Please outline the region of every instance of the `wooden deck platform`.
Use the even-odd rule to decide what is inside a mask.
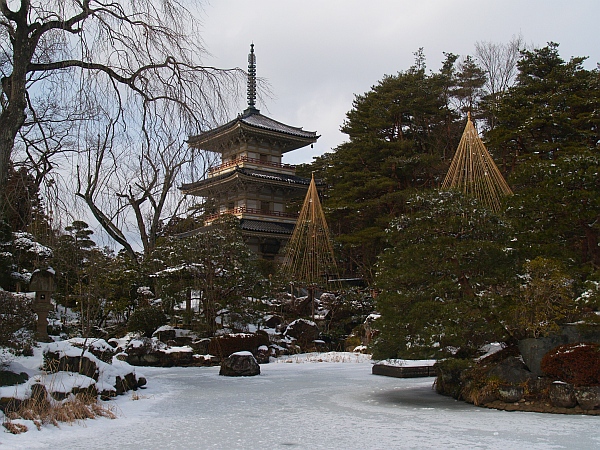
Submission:
[[[433,366],[393,366],[381,364],[376,364],[372,366],[372,374],[400,378],[434,377],[436,376],[436,372]]]

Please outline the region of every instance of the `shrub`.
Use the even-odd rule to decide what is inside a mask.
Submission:
[[[34,336],[33,332],[35,324],[35,316],[32,310],[30,300],[22,296],[17,296],[4,291],[0,291],[0,347],[8,348],[11,352],[19,354],[26,352],[31,349],[34,341]]]
[[[152,307],[141,307],[143,308],[138,308],[130,315],[127,325],[128,331],[135,332],[140,332],[144,333],[144,336],[150,338],[155,330],[161,326],[167,323],[168,320],[165,314],[159,309]]]
[[[435,383],[436,390],[439,394],[450,396],[456,399],[461,399],[462,381],[461,377],[464,372],[472,367],[474,363],[471,359],[448,358],[448,359],[437,361],[434,366],[437,376]]]
[[[557,380],[569,383],[575,386],[591,386],[600,385],[600,345],[593,343],[578,343],[562,345],[548,352],[543,358],[541,364],[542,371],[549,376]]]

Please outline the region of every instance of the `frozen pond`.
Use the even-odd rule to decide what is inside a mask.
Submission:
[[[262,375],[250,378],[227,378],[218,376],[218,368],[141,368],[149,380],[149,388],[140,392],[142,398],[134,401],[131,396],[120,397],[116,403],[119,420],[97,419],[74,425],[62,425],[61,431],[50,426],[39,432],[34,428],[20,437],[0,433],[0,448],[103,449],[196,449],[211,448],[226,449],[295,448],[383,449],[400,448],[522,448],[535,449],[578,448],[585,449],[600,448],[599,416],[571,416],[487,410],[437,395],[432,389],[433,378],[399,379],[371,375],[371,363],[293,363],[273,363],[261,366]]]

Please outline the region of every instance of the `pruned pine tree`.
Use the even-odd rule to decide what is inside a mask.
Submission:
[[[452,65],[456,58],[452,55],[447,55],[450,59],[442,73],[426,74],[422,54],[413,68],[393,76],[387,76],[365,94],[357,95],[341,131],[349,135],[349,141],[316,159],[311,168],[317,177],[323,179],[329,188],[324,193],[323,205],[332,234],[341,246],[341,272],[361,276],[370,281],[374,276],[373,269],[377,256],[385,246],[385,230],[391,220],[405,212],[405,201],[417,189],[438,187],[446,171],[448,162],[444,159],[456,145],[460,137],[460,129],[455,122],[456,116],[449,108],[447,94],[452,81]]]
[[[508,320],[514,329],[514,333],[521,337],[530,337],[537,338],[554,333],[560,332],[560,324],[573,320],[577,313],[574,302],[574,292],[573,279],[563,268],[562,263],[558,260],[547,258],[538,257],[532,260],[526,260],[523,266],[522,284],[516,297],[511,316]]]
[[[381,254],[377,267],[376,286],[381,292],[376,301],[377,310],[382,314],[376,325],[381,332],[374,344],[375,358],[405,357],[436,358],[458,353],[464,357],[476,354],[480,346],[489,342],[504,341],[508,338],[502,319],[507,310],[515,280],[516,254],[511,249],[509,243],[512,238],[512,230],[507,222],[484,207],[474,199],[453,191],[434,191],[429,193],[417,194],[409,199],[407,212],[392,222],[387,232],[389,247]]]
[[[459,190],[465,194],[477,198],[479,202],[494,212],[500,212],[503,198],[512,194],[511,190],[479,136],[471,119],[471,113],[468,111],[466,127],[442,185],[442,189],[454,189]]]
[[[54,296],[56,300],[79,314],[81,334],[86,337],[92,336],[95,328],[102,327],[112,310],[109,298],[110,294],[105,277],[112,262],[112,254],[106,250],[98,248],[91,237],[93,232],[85,222],[77,220],[67,227],[59,237],[56,245],[54,258],[52,262],[57,274],[57,291]]]
[[[573,57],[567,62],[560,57],[557,43],[549,43],[546,47],[524,52],[518,64],[519,71],[516,85],[504,93],[499,100],[497,114],[498,124],[487,134],[490,149],[512,169],[516,165],[520,156],[526,155],[550,159],[554,159],[563,153],[577,152],[581,148],[595,149],[600,139],[600,119],[596,113],[600,108],[600,83],[598,70],[587,71],[583,66],[584,57]]]
[[[254,306],[253,293],[261,279],[255,266],[251,252],[244,242],[235,218],[225,216],[210,227],[201,229],[187,237],[175,236],[163,239],[146,264],[151,277],[156,285],[156,295],[162,299],[164,311],[168,314],[173,314],[175,304],[185,304],[190,289],[196,291],[200,298],[201,312],[205,332],[213,336],[217,329],[217,314],[225,309],[233,316],[240,316],[240,323],[251,323],[247,318],[253,314]]]
[[[515,226],[515,245],[527,260],[542,257],[560,260],[565,266],[565,270],[577,279],[600,269],[600,187],[598,183],[598,174],[600,170],[600,159],[597,154],[581,149],[579,153],[565,155],[553,160],[535,159],[522,163],[510,178],[516,194],[509,200],[506,216]]]

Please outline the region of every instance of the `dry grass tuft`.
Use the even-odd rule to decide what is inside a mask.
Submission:
[[[97,396],[87,394],[87,395],[78,394],[77,396],[72,396],[62,401],[51,401],[45,397],[31,398],[22,402],[17,409],[6,413],[3,425],[9,432],[15,434],[27,431],[27,426],[12,422],[13,420],[22,419],[32,421],[39,431],[43,425],[50,424],[60,428],[60,423],[72,424],[76,422],[99,417],[106,417],[111,419],[115,419],[114,407],[106,405],[99,401]]]
[[[28,429],[26,425],[10,422],[12,421],[8,420],[3,423],[4,428],[10,433],[13,434],[20,434],[24,432],[28,431]]]

